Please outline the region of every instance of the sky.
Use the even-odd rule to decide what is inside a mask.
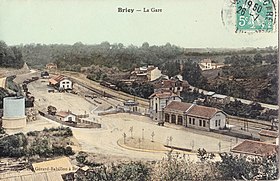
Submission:
[[[126,46],[131,44],[139,46],[144,42],[148,42],[151,45],[163,45],[169,42],[175,45],[187,48],[227,48],[260,47],[277,46],[278,42],[278,37],[277,30],[270,33],[235,33],[235,28],[233,24],[227,24],[233,16],[221,16],[221,11],[232,7],[229,0],[143,0],[139,1],[135,0],[0,0],[0,40],[4,41],[9,45],[28,44],[32,43],[51,44],[73,44],[76,42],[81,42],[85,44],[97,44],[106,41],[113,43],[122,43]],[[162,9],[162,13],[147,13],[141,12],[127,13],[122,13],[118,12],[118,8],[132,8],[144,10],[142,8],[155,8]]]

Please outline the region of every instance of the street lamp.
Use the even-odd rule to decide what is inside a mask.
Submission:
[[[124,141],[124,143],[125,145],[126,133],[123,133]]]
[[[152,139],[152,142],[154,142],[153,138],[155,135],[154,130],[151,135]]]
[[[144,127],[142,130],[142,140],[144,140]]]
[[[133,126],[131,126],[129,130],[131,134],[131,138],[133,138],[133,133],[132,135],[133,131]]]
[[[169,139],[170,141],[170,145],[172,148],[172,143],[173,137],[171,135]]]

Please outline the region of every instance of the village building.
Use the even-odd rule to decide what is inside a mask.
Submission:
[[[259,141],[245,140],[244,141],[240,143],[233,148],[232,147],[231,152],[239,154],[241,154],[253,156],[267,156],[275,154],[279,153],[278,152],[278,146],[275,144],[268,143]]]
[[[230,103],[230,97],[226,95],[217,94],[214,92],[211,91],[207,93],[206,96],[206,100],[208,103],[219,104],[224,105]]]
[[[157,79],[161,77],[162,75],[161,70],[157,67],[152,66],[154,65],[149,65],[148,67],[144,66],[145,67],[139,67],[134,69],[131,73],[130,79],[138,81],[152,81]]]
[[[183,90],[187,90],[190,86],[187,81],[183,80],[182,76],[178,75],[177,76],[170,78],[172,79],[164,78],[163,76],[151,82],[154,87],[154,92],[160,92],[158,91],[165,92],[172,91],[174,93],[178,95],[180,95],[180,94]]]
[[[57,112],[55,115],[58,120],[66,122],[76,122],[76,115],[75,115],[69,111],[59,111],[61,112]]]
[[[214,62],[210,59],[203,59],[199,64],[200,67],[202,71],[207,70],[217,69],[225,66],[224,63],[216,63]]]
[[[62,75],[57,75],[59,76],[55,76],[50,79],[49,80],[49,85],[54,87],[60,90],[72,90],[73,86],[73,84],[71,80],[67,78]]]
[[[186,127],[207,130],[207,131],[223,129],[226,127],[226,114],[222,111],[218,109],[210,107],[202,106],[194,104],[189,103],[185,103],[173,101],[173,102],[169,103],[164,109],[164,121],[167,122],[185,126]]]
[[[156,92],[152,94],[149,98],[150,100],[149,105],[150,111],[150,115],[153,119],[154,120],[162,121],[163,119],[163,109],[169,102],[173,101],[177,101],[181,102],[181,97],[180,97],[176,94],[171,91],[167,92]]]
[[[46,69],[51,70],[56,70],[57,68],[57,64],[53,63],[50,63],[46,64]]]
[[[268,130],[264,130],[262,129],[259,133],[260,137],[260,141],[270,143],[276,144],[278,136],[278,132],[276,131]]]

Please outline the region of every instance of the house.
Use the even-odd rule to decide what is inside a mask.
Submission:
[[[130,79],[133,79],[137,81],[152,81],[157,79],[161,77],[162,76],[161,71],[158,67],[154,67],[153,65],[149,65],[147,68],[146,66],[135,68],[131,73]]]
[[[232,147],[231,152],[240,154],[244,154],[254,156],[267,156],[275,154],[279,153],[278,152],[278,146],[275,144],[268,143],[259,141],[245,140],[244,141],[237,145],[233,148]]]
[[[206,101],[210,103],[216,104],[220,104],[224,105],[230,103],[230,97],[226,95],[217,94],[214,92],[211,91],[207,93],[206,96]]]
[[[176,94],[180,95],[180,92],[189,88],[189,85],[187,81],[183,80],[179,77],[179,79],[176,75],[176,77],[172,77],[171,79],[166,79],[162,77],[152,82],[153,86],[154,86],[154,90],[155,92],[164,91],[171,91]]]
[[[50,63],[46,64],[46,69],[50,70],[55,69],[57,69],[57,64],[53,63]]]
[[[69,111],[65,112],[67,111],[59,111],[61,112],[57,112],[56,115],[57,119],[61,121],[76,122],[76,116],[72,113]]]
[[[206,131],[224,129],[226,125],[226,114],[222,111],[218,109],[210,107],[202,106],[194,104],[174,101],[171,101],[164,109],[164,116],[165,122],[173,123],[187,127],[199,129],[208,130]]]
[[[207,70],[215,69],[220,68],[225,66],[224,63],[215,63],[210,59],[203,59],[199,64],[200,67],[202,71]]]
[[[173,101],[177,101],[181,102],[181,97],[180,97],[176,94],[171,91],[167,92],[163,92],[159,91],[161,92],[156,92],[152,94],[149,98],[150,100],[149,104],[150,112],[150,116],[155,120],[159,121],[163,121],[163,109],[168,103],[169,102]]]
[[[158,69],[158,67],[154,67],[147,72],[148,81],[152,81],[158,79],[160,76],[161,78],[162,73],[161,75],[161,70]]]
[[[276,144],[276,140],[278,137],[278,133],[277,131],[265,130],[262,129],[259,133],[260,137],[260,141],[270,143]]]
[[[71,80],[67,78],[62,75],[57,75],[59,76],[55,76],[50,79],[49,80],[49,85],[54,87],[60,90],[71,90],[73,88],[73,84]]]

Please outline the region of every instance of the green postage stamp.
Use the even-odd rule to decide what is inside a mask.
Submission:
[[[269,32],[273,31],[273,27],[276,20],[275,3],[271,0],[237,0],[236,3],[236,30],[239,31],[243,32],[250,31],[265,32]]]

